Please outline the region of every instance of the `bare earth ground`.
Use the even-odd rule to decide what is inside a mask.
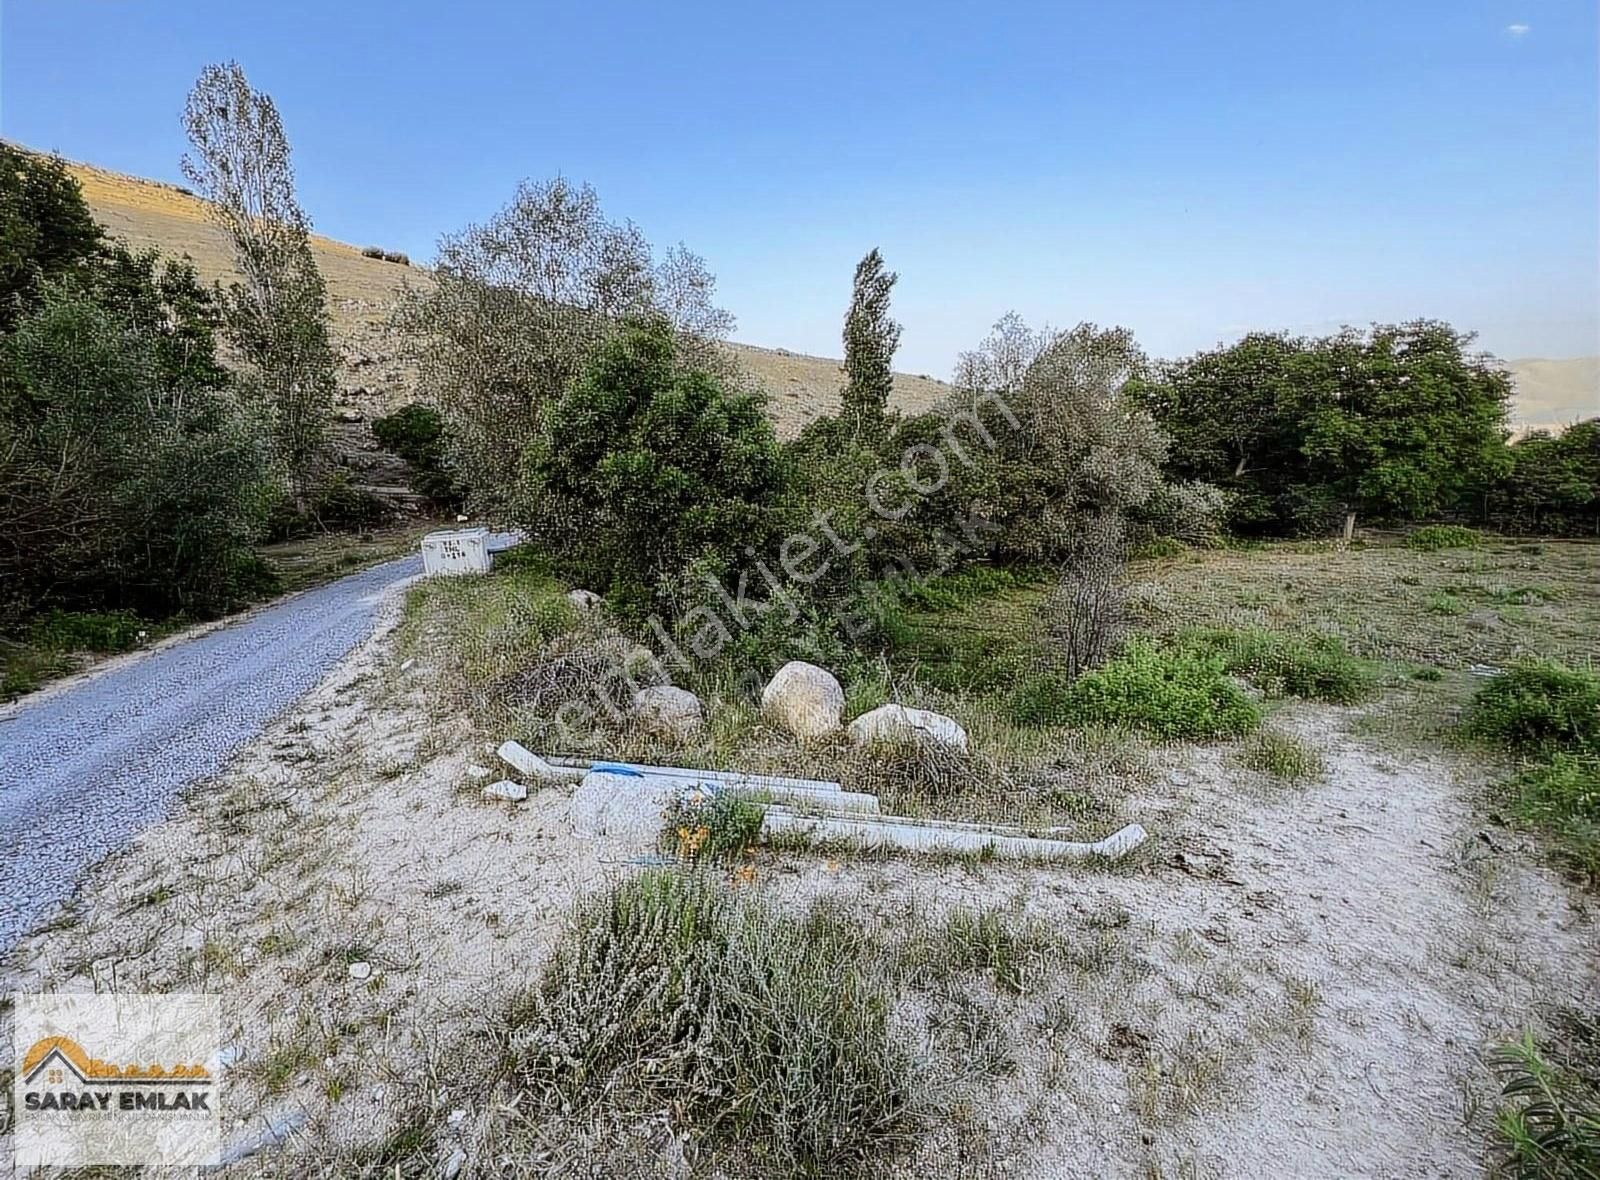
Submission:
[[[1011,906],[1065,934],[1078,953],[1050,979],[1018,996],[986,996],[989,1032],[975,1041],[972,1070],[912,1154],[883,1162],[885,1176],[1458,1177],[1483,1173],[1493,1084],[1480,1063],[1482,1049],[1560,1005],[1593,1011],[1600,1000],[1600,933],[1584,900],[1540,864],[1532,844],[1484,821],[1472,801],[1498,769],[1458,752],[1427,751],[1383,723],[1398,698],[1393,690],[1368,707],[1280,707],[1269,722],[1313,741],[1328,762],[1323,780],[1288,788],[1239,768],[1232,745],[1155,747],[1126,779],[1118,809],[1154,834],[1133,865],[1110,870],[761,853],[753,887],[790,906],[831,895],[885,931],[954,906]],[[543,789],[518,806],[484,804],[465,775],[469,761],[491,763],[471,725],[439,709],[438,682],[425,660],[403,670],[391,637],[380,633],[173,819],[104,866],[55,922],[24,943],[0,973],[3,990],[140,988],[218,992],[237,1057],[223,1091],[236,1146],[293,1123],[286,1145],[235,1165],[241,1173],[314,1174],[329,1168],[329,1150],[378,1139],[427,1108],[442,1129],[432,1152],[441,1165],[460,1145],[464,1175],[568,1171],[560,1158],[504,1160],[482,1135],[490,1094],[460,1083],[463,1057],[513,993],[531,982],[577,896],[633,869],[632,853],[571,834],[565,790]],[[694,1147],[666,1138],[648,1175],[698,1175]],[[900,1014],[911,1038],[942,1035],[927,1013]],[[1251,556],[1208,555],[1193,563],[1197,580]],[[1190,575],[1181,563],[1159,577],[1167,591]],[[352,978],[351,963],[371,964],[370,979]]]

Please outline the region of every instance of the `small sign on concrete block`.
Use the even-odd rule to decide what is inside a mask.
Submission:
[[[425,536],[421,543],[424,571],[427,576],[447,575],[452,576],[487,573],[492,565],[488,546],[489,530],[483,527],[469,529],[436,531]]]

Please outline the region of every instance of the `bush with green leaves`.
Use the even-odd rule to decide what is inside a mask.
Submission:
[[[1245,677],[1267,694],[1344,704],[1354,703],[1370,695],[1375,680],[1369,666],[1349,652],[1337,637],[1291,635],[1259,628],[1238,629],[1200,628],[1182,632],[1179,643],[1220,658],[1227,672]]]
[[[1466,721],[1469,734],[1494,741],[1514,752],[1531,755],[1546,755],[1561,752],[1576,754],[1600,754],[1600,675],[1588,668],[1572,668],[1552,660],[1530,660],[1517,664],[1490,680],[1476,694]]]
[[[1504,793],[1517,819],[1547,832],[1555,859],[1569,871],[1592,886],[1600,884],[1600,755],[1559,753],[1546,760],[1531,760],[1509,783]]]
[[[125,609],[156,617],[182,611],[203,615],[222,611],[256,590],[261,572],[251,549],[273,497],[265,425],[240,407],[211,351],[208,299],[189,268],[175,263],[159,270],[151,257],[115,253],[94,284],[46,283],[39,304],[24,315],[0,346],[0,575],[23,611],[44,607]]]
[[[726,864],[737,860],[758,843],[765,813],[763,805],[753,797],[734,791],[713,790],[686,794],[675,798],[664,812],[660,844],[662,850],[686,863],[713,862]]]
[[[1589,536],[1600,535],[1600,416],[1578,422],[1559,432],[1533,431],[1508,446],[1510,466],[1491,491],[1485,509],[1485,519],[1503,532]]]
[[[372,426],[373,434],[381,445],[404,460],[410,466],[412,486],[440,509],[454,511],[461,506],[464,496],[447,465],[445,420],[437,409],[422,402],[411,402],[388,415],[373,419]]]
[[[1066,698],[1066,715],[1077,722],[1118,725],[1140,730],[1162,739],[1205,739],[1236,736],[1253,730],[1261,722],[1261,708],[1228,676],[1222,658],[1187,647],[1158,647],[1143,639],[1134,639],[1118,656],[1074,680]]]
[[[1407,535],[1405,543],[1408,548],[1426,552],[1434,552],[1449,549],[1482,547],[1484,535],[1476,529],[1458,525],[1429,525],[1415,530]]]
[[[1496,360],[1472,352],[1472,337],[1442,322],[1422,320],[1314,338],[1252,332],[1238,342],[1164,366],[1154,377],[1137,380],[1134,392],[1172,439],[1167,472],[1172,479],[1203,479],[1230,494],[1230,524],[1244,532],[1290,534],[1326,531],[1345,513],[1391,520],[1413,520],[1456,507],[1488,491],[1509,464],[1502,438],[1511,392],[1510,375]]]
[[[866,1174],[911,1133],[914,1122],[914,1079],[910,1059],[892,1035],[888,1016],[893,994],[860,955],[859,938],[846,924],[804,921],[784,916],[754,894],[736,894],[703,874],[648,870],[581,905],[531,990],[513,1005],[507,1016],[506,1043],[515,1076],[528,1088],[543,1117],[576,1119],[635,1111],[641,1101],[671,1109],[715,1149],[742,1152],[759,1175]]]
[[[668,321],[659,318],[636,322],[598,347],[583,373],[545,413],[540,432],[527,449],[513,515],[537,543],[547,548],[574,580],[604,592],[614,610],[639,615],[671,607],[666,590],[695,561],[713,560],[732,578],[747,566],[747,551],[765,555],[781,531],[780,497],[786,483],[779,447],[758,397],[729,389],[719,377],[688,362]]]

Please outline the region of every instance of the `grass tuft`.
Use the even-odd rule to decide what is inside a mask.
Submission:
[[[1322,777],[1326,769],[1324,760],[1319,752],[1302,740],[1292,735],[1274,731],[1263,731],[1249,740],[1241,754],[1241,762],[1247,768],[1270,776],[1285,783],[1300,784],[1311,782]]]
[[[507,1042],[515,1073],[549,1116],[617,1114],[647,1101],[675,1109],[717,1149],[745,1151],[774,1174],[849,1174],[871,1171],[913,1128],[913,1078],[910,1060],[890,1035],[890,992],[863,964],[859,941],[838,923],[808,923],[783,916],[752,895],[736,895],[700,874],[642,873],[581,908],[536,985],[508,1015]]]
[[[1225,671],[1246,677],[1268,694],[1344,704],[1359,702],[1372,692],[1376,679],[1367,665],[1347,650],[1340,640],[1331,636],[1299,636],[1256,628],[1232,630],[1223,628],[1198,628],[1181,633],[1179,642],[1220,658]]]

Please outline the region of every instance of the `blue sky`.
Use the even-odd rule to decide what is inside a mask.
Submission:
[[[632,219],[658,244],[681,240],[708,258],[743,341],[835,355],[854,261],[876,244],[901,276],[894,307],[905,328],[898,367],[942,377],[1004,310],[1063,326],[1083,319],[1127,324],[1154,355],[1179,355],[1257,327],[1323,332],[1341,324],[1434,315],[1479,332],[1482,344],[1506,358],[1600,353],[1600,173],[1596,6],[1591,0],[1429,0],[1343,3],[879,4],[384,3],[367,0],[256,3],[0,0],[0,134],[80,160],[161,179],[179,179],[182,99],[202,64],[234,57],[279,104],[294,146],[302,201],[321,233],[430,257],[437,235],[491,214],[522,178],[561,174],[595,184],[609,215]]]

